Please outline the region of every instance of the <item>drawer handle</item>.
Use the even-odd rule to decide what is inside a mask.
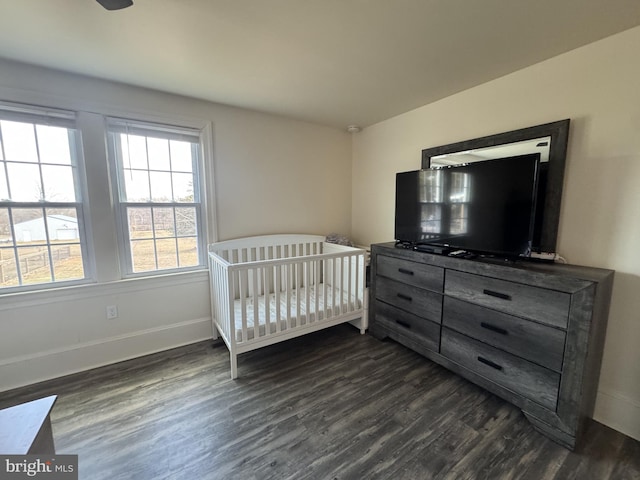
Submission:
[[[480,362],[493,368],[497,370],[502,371],[503,367],[489,360],[484,358],[485,357],[478,356],[477,359]]]
[[[413,276],[414,274],[414,272],[410,270],[402,268],[399,268],[398,270],[400,273]]]
[[[482,328],[504,335],[508,335],[508,331],[502,328],[483,322],[480,323],[480,324]]]
[[[395,319],[397,320],[395,320],[397,324],[407,329],[411,329],[411,325],[409,323],[399,320]]]
[[[484,294],[498,298],[505,300],[511,300],[511,296],[510,295],[499,292],[497,292],[492,290],[484,289],[483,292]]]
[[[397,297],[404,300],[411,302],[412,301],[412,297],[399,293],[397,293]]]

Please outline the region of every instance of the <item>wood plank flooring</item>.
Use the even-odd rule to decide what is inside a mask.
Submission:
[[[57,451],[62,454],[78,454],[80,478],[89,480],[230,479],[456,479],[640,479],[640,443],[593,421],[581,451],[572,453],[536,432],[518,409],[392,341],[381,342],[347,325],[343,325],[246,354],[239,358],[239,380],[230,380],[227,347],[200,343],[0,394],[0,408],[52,394],[60,395],[51,416]]]

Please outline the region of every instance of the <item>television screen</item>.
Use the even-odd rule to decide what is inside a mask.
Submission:
[[[483,253],[513,256],[528,256],[530,252],[535,218],[535,206],[540,154],[531,154],[446,167],[398,173],[396,177],[396,203],[395,234],[396,240],[416,245],[430,245]]]

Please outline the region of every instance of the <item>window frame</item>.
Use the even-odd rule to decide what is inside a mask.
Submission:
[[[204,159],[205,154],[204,133],[201,129],[169,125],[147,121],[114,117],[106,117],[105,128],[107,139],[108,162],[112,184],[112,195],[116,220],[119,264],[122,278],[139,278],[206,270],[207,266],[206,250],[208,230],[207,219]],[[118,153],[120,143],[119,134],[127,134],[172,140],[191,141],[194,202],[162,202],[149,200],[144,202],[126,200],[123,158]],[[158,268],[158,254],[155,248],[155,241],[164,237],[156,237],[153,208],[172,208],[175,216],[175,208],[190,207],[195,208],[196,230],[195,234],[198,253],[198,265],[170,268]],[[129,232],[128,208],[150,208],[152,213],[151,217],[154,246],[156,269],[135,272]],[[173,225],[176,230],[172,238],[178,239],[177,225]],[[147,163],[147,172],[153,171]]]
[[[88,199],[87,182],[81,131],[78,124],[76,113],[72,111],[18,103],[0,101],[0,119],[13,122],[21,122],[36,125],[59,127],[66,128],[69,139],[70,164],[74,187],[74,201],[60,202],[48,201],[44,198],[37,201],[0,200],[0,209],[7,209],[12,239],[12,246],[3,248],[12,249],[17,263],[16,268],[19,283],[24,282],[19,264],[18,245],[12,211],[16,209],[41,209],[46,239],[36,246],[46,246],[51,280],[37,283],[30,283],[4,287],[0,286],[0,296],[26,292],[43,291],[91,283],[95,283],[95,260],[93,247],[91,243],[91,220]],[[69,242],[69,245],[80,245],[83,278],[55,280],[55,271],[51,246],[64,244],[52,243],[50,236],[50,227],[47,220],[47,209],[75,209],[78,226],[78,242]],[[2,149],[1,172],[7,181],[7,190],[10,194],[8,163],[14,161],[6,159],[5,142],[0,131],[0,144]],[[42,165],[60,165],[41,161],[41,156],[38,148],[38,162],[15,162],[29,164],[38,166],[41,185],[44,189]]]

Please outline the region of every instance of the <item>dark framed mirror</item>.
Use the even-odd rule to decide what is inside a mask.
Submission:
[[[422,169],[434,166],[447,166],[532,153],[540,153],[540,168],[537,195],[533,242],[533,252],[555,252],[558,230],[569,131],[570,119],[566,119],[549,123],[430,148],[422,150]]]

